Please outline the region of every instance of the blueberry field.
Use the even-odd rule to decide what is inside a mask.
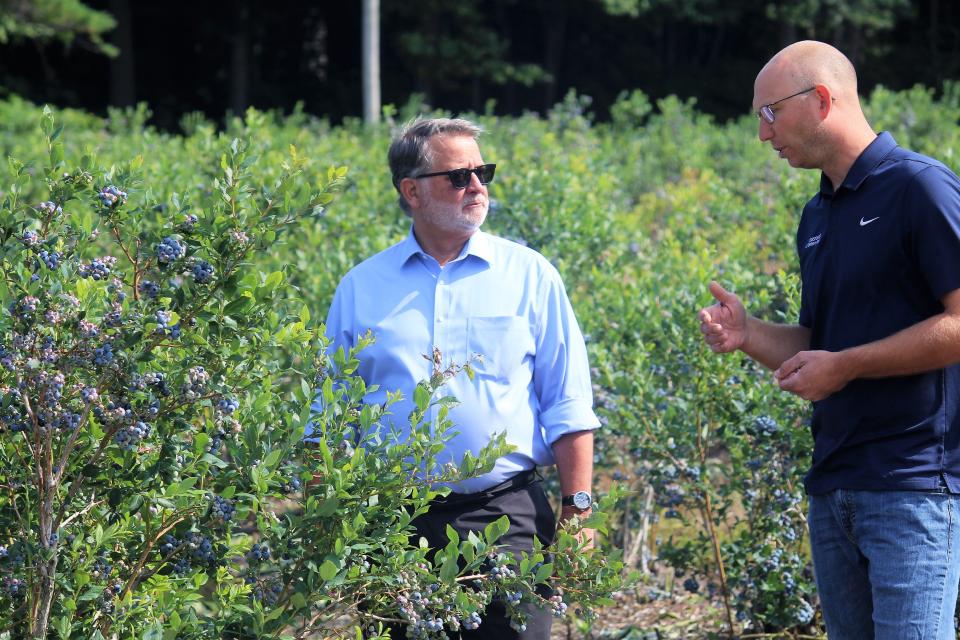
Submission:
[[[472,114],[487,130],[480,142],[485,161],[498,163],[486,229],[544,253],[562,274],[587,341],[599,417],[595,466],[599,510],[527,557],[510,558],[496,550],[505,520],[431,555],[407,542],[407,525],[435,494],[416,476],[436,455],[452,425],[442,410],[437,424],[424,424],[435,390],[470,364],[443,361],[415,393],[413,438],[395,447],[352,439],[391,407],[365,406],[354,354],[325,355],[322,323],[337,281],[352,265],[405,236],[410,222],[396,205],[385,159],[392,129],[419,111],[417,103],[393,110],[383,125],[332,124],[305,114],[254,111],[221,124],[188,114],[176,134],[152,129],[146,105],[99,116],[6,99],[0,109],[0,638],[160,639],[373,637],[389,622],[406,622],[411,638],[441,638],[447,630],[476,628],[486,602],[502,598],[521,628],[527,602],[552,608],[562,637],[657,638],[682,637],[823,638],[807,549],[802,481],[811,449],[806,404],[777,390],[770,374],[744,357],[717,357],[701,344],[696,312],[710,300],[706,284],[714,278],[743,297],[750,311],[769,320],[795,320],[800,299],[793,236],[800,209],[817,187],[820,175],[791,169],[757,140],[754,116],[720,124],[676,97],[652,104],[642,92],[623,93],[607,122],[594,122],[588,97],[571,94],[546,114],[509,118]],[[878,88],[864,103],[874,129],[891,131],[900,144],[960,168],[960,84],[895,93]],[[480,473],[505,447],[494,441],[486,450],[427,479],[450,480]],[[623,608],[672,612],[621,625]],[[580,523],[599,530],[598,546],[587,550],[575,532]],[[309,423],[322,435],[314,444],[301,438]],[[322,411],[310,414],[313,395],[322,396]]]

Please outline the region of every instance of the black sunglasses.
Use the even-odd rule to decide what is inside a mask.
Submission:
[[[428,173],[412,176],[415,179],[439,176],[447,176],[455,189],[463,189],[467,187],[471,180],[471,174],[476,174],[481,184],[485,185],[489,183],[493,180],[496,167],[496,164],[491,163],[479,166],[472,169],[464,168],[454,169],[440,172]]]

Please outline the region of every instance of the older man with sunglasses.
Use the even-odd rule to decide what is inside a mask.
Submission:
[[[770,324],[747,314],[740,300],[714,281],[709,287],[718,303],[699,312],[705,340],[717,353],[740,350],[771,369],[779,387],[813,402],[814,452],[805,485],[809,498],[808,522],[816,580],[830,639],[954,639],[954,613],[960,569],[960,261],[960,179],[940,162],[899,147],[889,133],[875,134],[861,111],[854,68],[844,55],[829,45],[810,41],[793,44],[775,55],[756,77],[753,103],[759,119],[759,136],[793,166],[821,170],[820,191],[805,205],[796,238],[803,287],[798,325]]]
[[[462,119],[433,119],[411,122],[394,139],[387,154],[400,207],[412,217],[412,227],[404,240],[354,267],[339,284],[326,321],[333,348],[349,348],[369,329],[377,341],[360,353],[359,375],[379,389],[368,396],[368,402],[384,402],[388,391],[401,390],[405,398],[391,407],[395,422],[383,427],[405,433],[416,383],[430,377],[436,348],[443,363],[474,361],[475,376],[455,376],[444,391],[460,401],[449,413],[458,433],[448,444],[439,462],[458,463],[466,451],[476,453],[501,432],[515,449],[498,460],[492,472],[456,485],[451,496],[435,502],[428,513],[414,520],[415,529],[434,549],[447,545],[446,525],[451,525],[462,538],[507,514],[511,529],[502,541],[516,556],[532,549],[535,536],[545,545],[554,538],[555,515],[541,486],[537,466],[556,464],[561,491],[562,519],[590,512],[593,446],[592,431],[600,425],[593,412],[589,369],[584,341],[557,270],[536,251],[480,231],[488,211],[488,185],[493,179],[496,165],[484,163],[477,141],[481,128]],[[478,628],[462,635],[471,638],[549,638],[551,610],[530,608],[526,627],[511,628],[502,603],[493,603]]]

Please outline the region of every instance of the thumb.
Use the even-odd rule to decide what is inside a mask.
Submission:
[[[710,292],[717,301],[728,306],[734,303],[738,300],[737,296],[723,288],[717,281],[710,281],[709,288]]]

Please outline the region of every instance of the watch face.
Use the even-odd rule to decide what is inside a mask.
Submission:
[[[592,506],[592,498],[590,494],[584,491],[579,491],[574,494],[573,499],[574,506],[578,509],[585,510]]]

